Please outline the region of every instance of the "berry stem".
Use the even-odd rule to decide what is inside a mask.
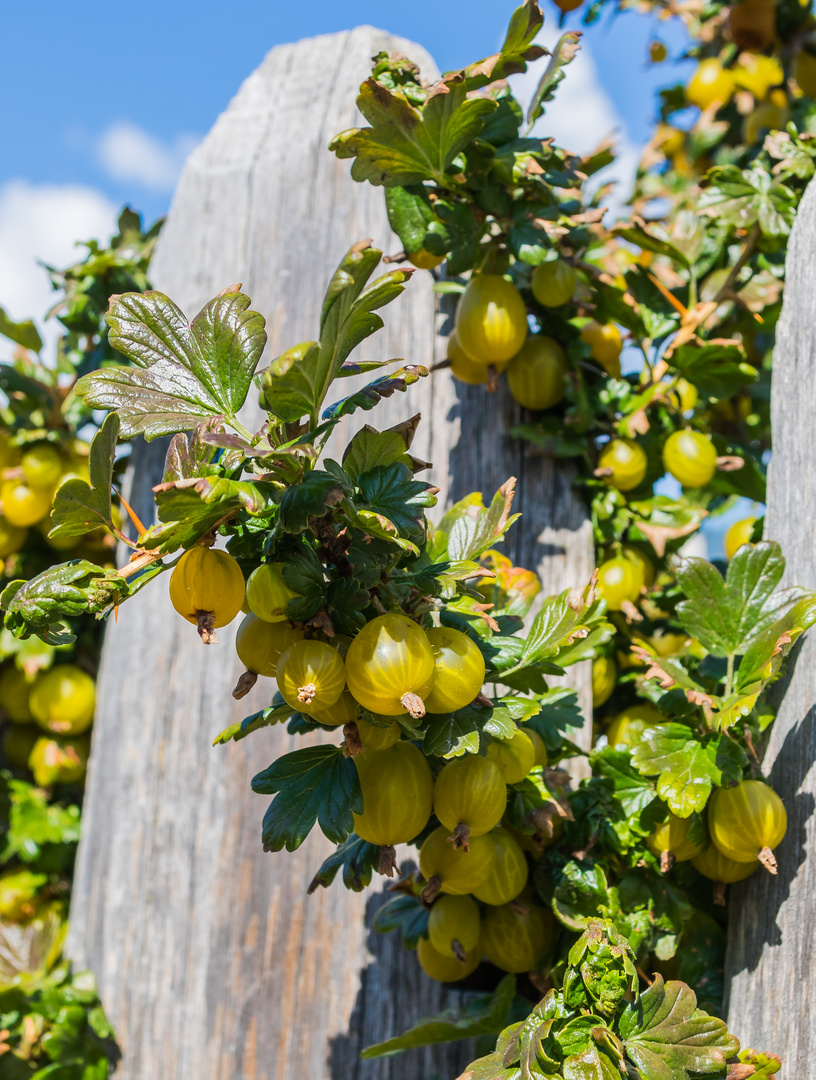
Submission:
[[[470,832],[469,826],[463,823],[459,823],[455,828],[452,836],[448,837],[448,842],[453,844],[454,849],[460,849],[469,854],[470,848],[469,840]]]
[[[248,694],[254,686],[258,678],[258,674],[249,670],[245,670],[241,675],[232,693],[233,698],[240,700]]]
[[[208,612],[200,611],[196,613],[198,633],[204,644],[218,644],[219,640],[215,632],[214,623],[214,612]]]
[[[442,878],[438,875],[433,875],[422,890],[420,898],[423,903],[430,905],[438,895],[441,890],[442,882]]]
[[[355,756],[363,751],[364,749],[356,722],[352,721],[343,726],[343,734],[345,738],[349,756]]]
[[[676,860],[674,855],[671,851],[667,850],[661,853],[660,862],[660,867],[661,873],[666,874],[671,870]]]
[[[713,885],[713,900],[716,905],[724,907],[726,904],[725,895],[726,883],[722,881],[716,881]]]
[[[394,876],[395,871],[399,874],[399,869],[396,862],[396,851],[394,846],[390,845],[381,845],[380,852],[378,870],[379,873],[390,878]]]
[[[466,953],[461,943],[457,939],[453,939],[451,943],[451,948],[454,955],[458,962],[464,966],[467,961]]]
[[[777,863],[773,852],[770,847],[764,846],[759,852],[757,857],[762,865],[773,875],[777,875]]]

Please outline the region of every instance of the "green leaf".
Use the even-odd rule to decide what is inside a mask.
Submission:
[[[240,741],[256,730],[285,721],[292,715],[293,710],[286,704],[273,704],[271,706],[253,714],[241,721],[233,724],[224,729],[213,741],[213,745],[222,745],[232,741]]]
[[[286,422],[297,422],[301,417],[316,415],[321,399],[321,392],[325,394],[325,370],[321,360],[321,351],[318,342],[308,341],[292,347],[276,358],[263,373],[260,402],[261,406],[279,420]]]
[[[43,345],[40,335],[33,321],[28,319],[17,323],[10,318],[2,307],[0,307],[0,334],[26,349],[39,353]]]
[[[24,993],[35,993],[59,959],[67,930],[67,924],[52,908],[26,923],[0,922],[0,992],[17,987]],[[36,1073],[31,1073],[27,1070],[32,1079],[36,1077]]]
[[[513,12],[500,52],[467,67],[462,73],[467,79],[466,88],[470,91],[505,78],[510,75],[526,71],[527,63],[534,61],[547,53],[546,49],[534,43],[544,21],[541,9],[536,0],[528,0]]]
[[[267,501],[260,487],[250,482],[233,480],[217,476],[205,476],[165,482],[153,488],[160,523],[149,528],[138,540],[138,547],[164,555],[182,547],[189,548],[214,528],[216,524],[235,515],[242,510],[251,515],[260,515],[267,507]]]
[[[354,435],[343,454],[342,464],[345,471],[355,483],[361,475],[377,467],[385,467],[399,461],[410,467],[410,462],[405,437],[399,431],[391,430],[380,432],[367,425]]]
[[[402,243],[406,252],[412,254],[426,247],[425,239],[428,227],[435,217],[427,190],[420,184],[408,187],[394,186],[386,188],[385,201],[389,224]]]
[[[212,299],[189,324],[178,307],[160,292],[128,293],[113,299],[107,317],[110,344],[129,359],[134,367],[109,366],[80,378],[75,389],[89,407],[115,410],[119,413],[124,438],[144,433],[146,440],[190,429],[207,417],[222,415],[233,421],[245,400],[266,341],[263,316],[249,309],[250,299],[233,288]]]
[[[401,893],[387,901],[376,913],[372,924],[375,931],[381,933],[400,932],[403,947],[410,949],[416,948],[420,938],[428,936],[428,928],[429,910],[421,901],[418,894],[420,890],[413,882],[412,886],[416,891],[410,894]]]
[[[263,823],[263,843],[265,851],[297,850],[316,822],[332,843],[343,843],[353,830],[352,810],[359,814],[363,812],[363,798],[356,769],[351,758],[345,758],[340,747],[322,745],[300,749],[285,755],[252,779],[252,790],[260,794],[276,794],[265,815]]]
[[[725,1073],[727,1059],[739,1051],[739,1041],[729,1034],[723,1021],[698,1009],[695,993],[683,983],[672,981],[665,983],[661,975],[656,974],[653,983],[640,997],[639,1002],[627,1004],[619,1022],[620,1033],[623,1038],[626,1055],[640,1071],[645,1080],[688,1080],[690,1074],[708,1075]]]
[[[344,491],[336,476],[322,470],[315,469],[306,474],[302,483],[288,486],[284,492],[280,505],[281,525],[286,532],[301,533],[307,528],[310,517],[323,517],[331,507],[335,505],[342,499]]]
[[[677,606],[677,615],[684,628],[715,656],[731,656],[744,654],[753,642],[762,635],[795,604],[810,594],[799,588],[777,589],[785,564],[778,543],[765,541],[753,547],[744,546],[730,561],[725,582],[715,567],[703,559],[691,558],[682,560],[677,571],[678,580],[686,598]]]
[[[412,1028],[400,1035],[381,1043],[368,1047],[361,1052],[361,1059],[368,1060],[394,1054],[407,1049],[487,1035],[498,1034],[507,1022],[515,994],[516,983],[515,976],[507,975],[500,982],[493,995],[486,997],[482,996],[473,1001],[445,1010],[433,1017],[421,1019]]]
[[[587,636],[597,623],[603,623],[603,616],[598,612],[598,602],[587,603],[592,587],[588,585],[578,597],[575,590],[567,589],[557,596],[547,597],[530,627],[518,662],[502,674],[506,675],[550,658],[556,658],[561,648],[570,646],[576,641]]]
[[[489,714],[485,712],[484,720],[480,724],[476,709],[467,709],[462,712],[429,717],[423,740],[423,751],[427,756],[456,757],[468,753],[477,753],[480,745],[480,733]]]
[[[617,750],[608,746],[593,753],[590,759],[593,769],[613,782],[615,797],[620,803],[624,813],[628,817],[639,813],[655,799],[656,792],[652,783],[644,779],[642,774],[633,766],[629,752]]]
[[[353,394],[327,407],[322,414],[324,420],[336,421],[361,409],[368,411],[375,407],[381,399],[390,397],[396,392],[403,392],[420,379],[428,376],[429,370],[421,365],[406,365],[398,370],[377,379],[358,390]]]
[[[395,525],[400,535],[406,538],[415,538],[424,532],[424,510],[436,504],[435,489],[425,482],[411,479],[411,469],[401,461],[395,461],[388,465],[379,465],[358,477],[357,483],[360,491],[360,498],[355,497],[355,505],[357,509],[371,512],[387,519]]]
[[[644,250],[665,256],[688,270],[690,264],[688,258],[667,239],[656,235],[646,229],[642,223],[637,222],[631,226],[614,228],[614,235]]]
[[[494,495],[489,509],[484,507],[480,493],[471,494],[456,504],[445,514],[436,534],[447,534],[447,554],[451,561],[475,560],[485,551],[501,541],[508,529],[520,515],[510,513],[515,491],[515,478],[510,478]]]
[[[67,480],[57,490],[51,517],[55,524],[49,533],[49,537],[70,536],[80,536],[99,526],[112,528],[111,507],[111,487],[116,447],[120,424],[117,414],[113,413],[107,416],[91,443],[89,459],[90,484],[79,478]]]
[[[361,892],[370,885],[373,871],[379,867],[380,851],[378,846],[369,843],[352,833],[346,841],[342,844],[324,861],[308,888],[307,893],[312,894],[320,887],[328,888],[342,867],[344,887],[352,891]]]
[[[5,848],[0,859],[5,862],[17,856],[28,863],[36,859],[44,845],[73,845],[78,842],[80,833],[80,811],[77,805],[61,806],[56,803],[49,803],[47,794],[41,789],[20,780],[11,780],[9,784],[10,808]]]
[[[475,216],[474,209],[469,203],[443,199],[438,199],[435,205],[436,218],[429,225],[426,240],[428,250],[438,255],[447,255],[447,272],[451,275],[457,275],[472,268],[477,257],[479,242],[485,230],[486,225]],[[434,291],[453,291],[456,282],[437,282]]]
[[[544,103],[553,100],[557,86],[565,76],[564,68],[572,61],[580,48],[580,31],[568,31],[559,38],[550,60],[537,86],[529,105],[526,118],[529,130],[535,122],[544,112]]]
[[[744,229],[757,224],[764,235],[770,237],[783,237],[789,234],[794,220],[797,198],[793,190],[766,170],[758,161],[749,168],[742,170],[736,165],[719,166],[710,170],[705,179],[707,184],[696,204],[699,212]]]
[[[486,119],[497,107],[497,102],[483,98],[468,98],[464,75],[459,74],[448,77],[433,88],[420,109],[412,105],[403,94],[393,92],[371,77],[362,84],[357,101],[358,108],[372,127],[350,129],[335,137],[329,147],[340,158],[354,158],[352,178],[378,185],[407,187],[431,179],[443,186],[448,186],[448,171],[457,155],[480,133]]]
[[[673,353],[671,362],[674,367],[703,394],[716,398],[728,398],[740,389],[753,383],[758,377],[757,369],[745,361],[745,352],[738,346],[713,344],[698,346],[688,344],[680,347]]]
[[[74,560],[67,563],[55,565],[27,582],[11,582],[0,597],[0,605],[6,611],[5,622],[6,627],[25,636],[31,632],[40,633],[61,620],[87,613],[98,614],[128,594],[128,585],[116,572],[107,570],[86,560]]]
[[[816,622],[816,595],[809,593],[792,605],[782,618],[776,621],[754,640],[740,662],[737,679],[737,688],[742,692],[756,688],[755,684],[767,680],[764,670],[769,662],[777,656],[784,656],[802,633]]]
[[[558,919],[571,930],[582,931],[588,926],[590,921],[611,910],[612,902],[606,877],[600,865],[572,860],[564,866],[555,888],[552,901],[553,910]]]
[[[719,785],[723,774],[717,763],[718,739],[703,741],[690,728],[678,723],[665,723],[646,728],[632,753],[632,763],[643,775],[658,775],[657,790],[659,796],[668,803],[673,813],[684,818],[704,809],[713,784]]]

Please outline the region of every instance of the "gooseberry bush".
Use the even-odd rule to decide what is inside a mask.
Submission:
[[[261,826],[267,851],[295,850],[316,824],[337,849],[315,873],[312,890],[341,881],[357,891],[407,865],[397,846],[413,844],[419,869],[401,874],[375,925],[400,935],[429,977],[483,991],[461,1007],[365,1052],[368,1057],[450,1038],[499,1037],[498,1049],[470,1067],[473,1077],[632,1075],[654,1080],[724,1074],[739,1045],[715,1014],[721,1009],[724,888],[758,871],[772,873],[785,830],[784,806],[760,773],[762,743],[774,714],[766,696],[797,639],[816,620],[816,596],[779,585],[785,562],[754,520],[730,534],[728,570],[679,552],[704,519],[742,497],[764,502],[770,348],[782,285],[785,237],[813,162],[808,140],[793,128],[747,153],[742,173],[708,173],[694,214],[659,159],[643,167],[632,219],[607,228],[602,189],[588,190],[587,180],[613,160],[608,146],[583,160],[531,133],[579,44],[576,32],[565,33],[550,57],[525,119],[505,80],[545,54],[534,42],[544,17],[530,1],[514,13],[501,53],[428,85],[405,58],[378,55],[358,101],[369,127],[342,133],[331,144],[359,180],[383,186],[390,219],[409,259],[457,303],[447,365],[456,379],[512,394],[522,409],[515,433],[541,452],[572,460],[590,505],[599,559],[597,574],[541,601],[536,576],[497,551],[514,520],[512,478],[487,503],[474,493],[429,523],[436,496],[410,451],[417,417],[386,431],[363,425],[336,461],[325,456],[326,443],[337,423],[430,374],[410,364],[338,399],[340,380],[385,366],[350,354],[383,324],[377,311],[400,295],[413,271],[395,268],[372,281],[381,253],[365,242],[352,246],[328,286],[316,340],[295,345],[261,370],[265,321],[237,286],[215,297],[191,322],[162,294],[125,291],[107,313],[108,344],[127,360],[84,374],[75,391],[86,410],[110,410],[91,446],[89,475],[62,483],[53,501],[53,537],[117,529],[110,495],[119,438],[172,436],[163,481],[155,490],[158,520],[130,543],[133,557],[120,569],[83,556],[5,587],[5,628],[19,640],[71,646],[73,619],[108,614],[168,569],[172,604],[208,645],[245,609],[234,640],[245,670],[234,691],[241,698],[262,677],[278,681],[270,705],[223,732],[215,742],[240,740],[273,723],[314,739],[256,774],[253,790],[273,797]],[[578,753],[570,737],[583,723],[573,692],[546,680],[591,657],[597,733],[589,777],[572,790],[561,764]],[[734,1075],[770,1074],[776,1059],[744,1049]],[[649,201],[666,187],[671,197],[665,219],[648,218]],[[257,397],[265,421],[252,431],[242,410]],[[642,370],[622,376],[624,342]],[[676,495],[654,492],[665,473],[676,480]]]
[[[45,1075],[100,1080],[107,1076],[111,1033],[90,974],[72,972],[62,953],[92,722],[95,710],[95,675],[101,641],[101,625],[93,619],[71,620],[76,640],[61,646],[0,631],[0,947],[0,1073],[11,1080]],[[13,579],[31,579],[68,556],[86,558],[114,567],[115,540],[110,530],[94,526],[65,538],[54,532],[50,514],[55,490],[69,481],[85,482],[89,475],[89,438],[98,425],[73,390],[77,377],[114,359],[104,319],[111,294],[147,288],[146,271],[159,226],[144,232],[138,215],[126,208],[108,248],[91,241],[83,258],[65,271],[47,268],[56,293],[54,309],[63,327],[55,361],[49,357],[34,321],[15,323],[0,308],[0,330],[12,355],[0,367],[0,501],[0,576],[3,588]],[[120,510],[113,501],[111,526],[118,529]]]

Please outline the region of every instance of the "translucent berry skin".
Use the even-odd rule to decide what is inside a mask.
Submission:
[[[362,814],[353,813],[355,833],[367,842],[378,845],[394,845],[412,840],[424,829],[431,815],[433,795],[433,778],[426,758],[417,747],[406,741],[401,741],[382,751],[366,750],[354,757],[363,795],[364,807]]]
[[[446,357],[450,362],[450,370],[457,379],[469,385],[483,385],[487,383],[489,374],[488,366],[470,357],[462,347],[455,330],[450,335],[447,341]],[[507,367],[507,361],[493,364],[499,373]]]
[[[478,906],[471,896],[444,895],[435,900],[429,916],[428,933],[431,944],[437,952],[444,956],[456,958],[452,944],[455,940],[468,955],[479,945],[481,927],[481,918]]]
[[[235,647],[238,657],[248,670],[267,677],[275,677],[279,658],[289,645],[304,639],[303,632],[284,622],[270,623],[260,619],[250,611],[241,622],[237,630]]]
[[[639,588],[650,588],[654,583],[656,575],[655,567],[651,559],[638,548],[632,545],[623,544],[621,551],[623,557],[630,561],[636,569],[638,574],[638,578]]]
[[[278,689],[288,705],[297,711],[320,712],[335,704],[345,688],[346,680],[345,666],[337,651],[324,642],[313,640],[294,642],[281,655],[277,664]]]
[[[641,739],[644,729],[661,723],[665,723],[667,718],[654,706],[648,703],[628,707],[616,716],[609,725],[606,732],[609,745],[630,748],[636,745]]]
[[[719,788],[709,802],[708,821],[712,840],[723,854],[737,862],[748,863],[753,862],[764,848],[774,849],[783,840],[787,827],[787,813],[781,799],[771,787],[759,780],[746,780],[733,788]]]
[[[445,255],[436,255],[422,248],[408,254],[409,260],[415,268],[430,270],[440,265],[444,261]]]
[[[339,727],[352,722],[361,723],[359,716],[358,707],[356,702],[348,690],[344,690],[335,703],[323,709],[310,708],[308,711],[302,708],[301,711],[307,712],[308,716],[320,723],[330,727]]]
[[[468,754],[446,764],[437,777],[434,793],[434,811],[450,836],[460,823],[469,827],[471,837],[480,836],[491,831],[499,823],[506,809],[507,797],[506,783],[500,769],[494,761],[474,754]]]
[[[597,657],[593,660],[592,671],[592,701],[595,708],[602,706],[611,697],[617,682],[617,665],[612,657]]]
[[[541,264],[534,269],[531,281],[531,289],[536,300],[545,307],[559,307],[566,303],[572,298],[577,282],[577,273],[573,266],[561,259],[555,259]]]
[[[689,103],[702,109],[706,109],[717,100],[725,104],[730,98],[734,89],[734,82],[731,73],[724,69],[716,58],[702,59],[688,84],[686,90],[686,96]]]
[[[33,774],[36,784],[41,787],[48,787],[63,783],[78,783],[85,777],[90,750],[90,740],[88,735],[77,738],[63,738],[56,736],[40,736],[32,748],[28,761],[28,766]]]
[[[526,915],[506,905],[489,909],[482,922],[481,944],[484,957],[502,970],[518,974],[534,969],[551,945],[553,937],[552,918],[547,910],[536,904],[524,904]]]
[[[28,678],[25,673],[12,664],[8,664],[0,672],[0,708],[7,718],[17,724],[30,723],[33,719],[30,704],[30,697],[33,681]]]
[[[488,365],[510,360],[521,348],[527,336],[528,330],[526,307],[520,293],[513,284],[498,275],[478,274],[472,278],[459,300],[456,312],[455,327],[461,346],[474,361]]]
[[[473,895],[482,902],[492,906],[501,906],[517,898],[526,885],[529,871],[527,861],[523,851],[516,839],[506,829],[498,828],[492,831],[491,835],[495,843],[495,856],[492,870],[488,878],[474,890]]]
[[[705,486],[713,477],[716,470],[717,452],[711,440],[703,434],[689,429],[684,429],[669,436],[663,448],[663,463],[668,472],[684,487],[696,488]]]
[[[535,335],[528,338],[524,345],[509,364],[507,371],[508,385],[515,400],[525,408],[537,411],[551,408],[562,401],[566,392],[565,376],[568,369],[565,351],[553,338],[543,335]]]
[[[756,518],[746,518],[734,522],[725,534],[724,543],[726,558],[730,561],[741,547],[746,544],[750,545]]]
[[[29,700],[31,710],[37,723],[45,730],[61,735],[79,735],[89,728],[93,720],[95,705],[95,684],[91,676],[77,666],[70,664],[61,664],[40,675],[32,688]]]
[[[640,575],[632,562],[622,555],[603,562],[598,570],[597,591],[598,596],[606,601],[609,611],[619,611],[626,602],[633,603],[639,598],[641,586]]]
[[[691,819],[681,818],[670,812],[668,820],[657,828],[647,839],[647,844],[652,853],[659,857],[665,852],[671,853],[676,862],[689,861],[701,853],[701,848],[687,837]]]
[[[644,450],[636,441],[628,439],[613,439],[600,455],[598,463],[600,468],[612,468],[612,475],[605,477],[606,481],[621,492],[633,490],[643,482],[647,469],[647,458]]]
[[[0,487],[0,500],[4,517],[11,525],[24,528],[35,524],[49,514],[52,502],[52,490],[35,488],[16,480],[7,480]]]
[[[407,694],[413,694],[424,701],[432,690],[435,673],[435,659],[431,645],[424,631],[405,615],[393,613],[380,616],[367,624],[351,642],[346,657],[348,687],[355,698],[365,709],[376,714],[390,716],[404,714],[406,707],[402,699]]]
[[[534,763],[534,767],[543,767],[548,765],[548,752],[543,738],[532,728],[528,726],[525,733],[531,741],[533,745],[535,754]]]
[[[479,949],[475,949],[472,953],[468,955],[464,964],[452,957],[442,956],[432,945],[428,939],[422,938],[418,942],[417,953],[418,961],[425,974],[436,981],[445,983],[459,981],[465,978],[473,972],[479,964],[481,957]]]
[[[385,727],[371,724],[361,717],[357,717],[356,721],[359,735],[363,748],[375,751],[388,749],[400,740],[402,732],[400,726],[396,721]]]
[[[516,784],[526,777],[535,765],[535,749],[532,742],[526,732],[518,728],[510,740],[495,739],[488,748],[488,759],[495,761],[503,775],[505,782],[509,784]]]
[[[214,627],[221,627],[231,622],[239,612],[245,596],[244,578],[239,566],[233,557],[224,551],[201,547],[195,547],[184,553],[172,571],[169,588],[171,601],[176,611],[191,623],[196,624],[200,613],[212,613]]]
[[[448,840],[450,833],[444,826],[440,826],[426,838],[420,851],[420,870],[427,881],[434,877],[441,878],[441,892],[454,895],[464,895],[470,893],[485,881],[491,872],[495,855],[495,844],[490,833],[470,839],[470,852],[454,848]]]
[[[695,869],[704,876],[713,881],[720,881],[726,884],[737,882],[745,879],[755,872],[761,865],[757,859],[750,862],[739,862],[729,858],[720,851],[716,844],[712,843],[707,849],[694,857],[691,861]]]
[[[434,686],[425,700],[426,711],[430,713],[442,713],[453,712],[471,703],[481,690],[485,675],[485,661],[477,645],[465,634],[460,631],[446,627],[434,627],[427,631],[426,637],[433,651],[435,666]]]
[[[250,609],[258,618],[271,623],[283,621],[287,618],[286,613],[287,604],[299,594],[290,588],[283,579],[283,563],[266,563],[258,567],[251,573],[246,586],[246,598]]]

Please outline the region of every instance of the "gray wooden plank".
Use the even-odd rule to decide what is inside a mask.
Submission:
[[[811,629],[797,651],[788,687],[778,688],[784,695],[763,762],[763,771],[785,803],[788,815],[788,833],[777,851],[778,877],[759,871],[744,883],[731,887],[729,937],[726,968],[729,1025],[744,1045],[782,1054],[784,1075],[803,1078],[813,1075],[816,1036],[810,1015],[811,996],[816,982],[816,921],[813,917],[816,888],[816,820],[813,815],[816,804],[816,635]],[[770,471],[766,537],[779,541],[787,561],[784,583],[816,589],[816,469],[814,465],[813,419],[816,407],[816,187],[812,184],[803,197],[788,249],[784,302],[774,354],[772,398],[773,457]]]
[[[459,998],[419,975],[415,961],[392,937],[370,932],[372,898],[347,893],[340,884],[307,898],[304,889],[330,846],[315,834],[294,854],[263,855],[258,837],[266,800],[251,795],[249,778],[298,743],[282,729],[265,730],[243,743],[212,749],[210,741],[223,727],[268,703],[270,682],[236,704],[229,694],[239,670],[232,646],[235,627],[222,630],[220,648],[202,648],[193,629],[176,617],[161,583],[126,604],[107,632],[99,684],[99,704],[72,910],[70,952],[76,963],[93,969],[123,1052],[122,1080],[151,1080],[160,1075],[217,1080],[288,1080],[297,1076],[390,1080],[455,1076],[472,1054],[471,1046],[438,1047],[375,1063],[360,1063],[358,1051]],[[268,322],[270,345],[265,362],[286,346],[314,335],[327,278],[351,242],[370,236],[388,252],[399,248],[388,229],[381,192],[350,181],[347,166],[326,151],[331,135],[357,122],[353,102],[372,55],[383,48],[405,52],[433,73],[433,62],[421,48],[368,27],[275,48],[243,86],[185,168],[151,271],[154,282],[191,314],[230,282],[240,281]],[[438,464],[433,474],[443,504],[481,486],[489,493],[516,474],[526,514],[508,549],[521,564],[537,568],[549,593],[587,579],[593,563],[587,515],[564,474],[505,436],[518,411],[505,392],[495,401],[441,373],[344,426],[334,446],[365,420],[384,428],[419,411],[424,414],[414,451]],[[430,274],[417,273],[404,297],[385,311],[386,329],[365,345],[363,355],[431,363],[443,356],[448,316],[436,307]],[[151,485],[161,477],[162,446],[140,444],[135,447],[129,493],[143,519],[152,517]],[[589,686],[585,671],[579,678],[584,697]]]

